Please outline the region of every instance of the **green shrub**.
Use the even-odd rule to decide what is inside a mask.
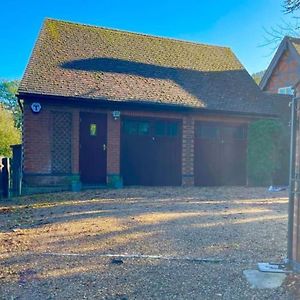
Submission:
[[[258,120],[249,125],[248,134],[247,165],[248,181],[250,185],[265,186],[278,183],[273,181],[278,176],[279,171],[287,169],[285,165],[288,164],[288,152],[289,147],[288,136],[288,128],[279,121],[277,120]],[[280,176],[284,178],[288,176]]]
[[[15,144],[19,144],[21,141],[21,134],[19,130],[15,127],[14,122],[13,116],[11,112],[7,110],[1,105],[0,106],[0,155],[5,156],[11,156],[11,150],[10,146]]]

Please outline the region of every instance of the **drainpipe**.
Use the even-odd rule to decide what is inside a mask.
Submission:
[[[295,156],[296,150],[296,142],[297,120],[297,103],[300,97],[296,97],[296,89],[294,89],[293,97],[291,104],[291,121],[290,125],[291,129],[290,138],[290,151],[289,174],[289,194],[288,217],[288,235],[287,252],[287,256],[288,264],[292,265],[293,259],[293,247],[294,215],[295,193],[296,193],[295,189],[297,185],[296,182],[297,179],[295,170],[296,160],[295,162],[296,154]]]

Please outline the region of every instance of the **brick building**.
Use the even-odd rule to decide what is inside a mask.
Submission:
[[[18,98],[23,100],[24,112],[23,151],[23,179],[25,187],[51,186],[60,189],[69,189],[74,182],[90,186],[109,185],[113,186],[126,185],[245,185],[246,179],[247,125],[255,119],[277,117],[280,96],[264,94],[259,88],[229,48],[200,44],[54,20],[45,20],[20,86]]]
[[[286,36],[282,41],[279,46],[277,50],[260,83],[260,86],[263,91],[274,93],[285,94],[292,94],[292,88],[300,79],[300,39]]]

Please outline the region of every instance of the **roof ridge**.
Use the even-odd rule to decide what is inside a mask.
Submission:
[[[88,27],[110,31],[120,32],[120,33],[136,35],[153,38],[160,39],[175,41],[183,43],[190,44],[198,46],[203,46],[217,48],[227,49],[231,51],[232,52],[231,48],[227,46],[211,45],[212,44],[200,43],[192,41],[175,38],[156,35],[126,30],[101,26],[93,25],[89,24],[70,21],[51,18],[47,17],[45,20],[46,23],[48,21],[60,23],[64,23],[76,26],[81,26]]]
[[[300,41],[300,37],[286,36],[284,37],[291,41]]]

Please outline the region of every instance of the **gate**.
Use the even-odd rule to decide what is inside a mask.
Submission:
[[[12,159],[5,157],[0,157],[0,198],[8,198],[11,196],[17,196],[21,195],[22,171],[22,154],[21,145],[13,145],[12,148],[13,157]]]

